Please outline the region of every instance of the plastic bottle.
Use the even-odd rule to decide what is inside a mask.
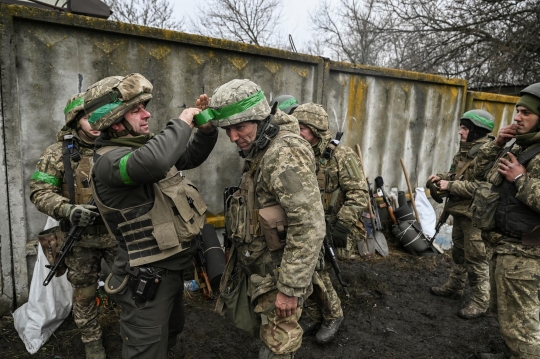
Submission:
[[[437,243],[442,249],[446,250],[451,249],[453,245],[452,238],[452,232],[453,226],[450,226],[446,223],[441,226],[440,230],[435,239],[435,243]]]
[[[184,289],[185,291],[194,292],[199,290],[200,289],[196,281],[194,280],[184,281]]]

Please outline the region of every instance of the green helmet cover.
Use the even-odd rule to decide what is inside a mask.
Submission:
[[[276,103],[278,103],[278,108],[282,111],[288,114],[292,114],[294,111],[299,105],[299,104],[296,98],[290,95],[280,95],[275,98],[272,102],[272,107]]]
[[[84,96],[84,110],[89,116],[89,123],[94,130],[103,130],[120,121],[127,112],[136,106],[141,103],[148,103],[152,98],[152,92],[153,86],[145,77],[138,73],[134,73],[126,76],[112,76],[101,80],[90,86]]]
[[[467,119],[471,121],[477,127],[486,129],[490,131],[494,130],[494,117],[488,112],[484,110],[476,109],[465,112],[460,119]]]

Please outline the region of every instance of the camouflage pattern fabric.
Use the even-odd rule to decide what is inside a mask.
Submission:
[[[257,154],[250,154],[245,163],[245,172],[255,167],[257,175],[253,180],[259,209],[279,203],[287,215],[288,227],[284,249],[269,252],[264,236],[257,236],[249,243],[234,240],[233,244],[238,266],[250,268],[253,273],[260,274],[265,278],[256,286],[252,280],[248,292],[256,302],[255,312],[261,314],[260,339],[276,354],[294,353],[301,345],[302,331],[298,323],[304,298],[310,294],[310,284],[324,236],[324,214],[315,175],[314,157],[306,141],[298,135],[298,124],[294,118],[278,110],[276,121],[280,124],[280,133],[268,146],[258,165],[254,161]],[[265,310],[275,303],[277,290],[287,295],[300,297],[296,314],[286,318],[277,317],[275,309]],[[265,274],[265,268],[277,262],[279,269]],[[217,301],[217,311],[221,312],[222,301]],[[234,269],[229,265],[223,278]],[[239,226],[238,230],[245,230],[247,223]],[[222,288],[228,281],[222,280]],[[262,293],[255,298],[254,293]],[[233,215],[229,210],[227,217]]]
[[[540,262],[537,258],[533,258],[504,254],[498,254],[494,259],[492,286],[492,297],[491,310],[498,320],[503,337],[512,354],[512,359],[535,359],[540,357],[540,301],[538,295],[540,287]]]
[[[481,231],[476,228],[472,225],[471,220],[463,216],[455,215],[452,233],[453,246],[452,249],[452,255],[455,265],[451,272],[449,280],[454,286],[452,287],[463,289],[465,286],[467,278],[471,287],[471,300],[484,309],[488,309],[490,298],[489,261],[491,254],[488,246],[485,245],[481,236]]]
[[[504,340],[511,350],[514,358],[540,358],[540,324],[539,320],[540,306],[538,295],[540,272],[540,246],[522,246],[520,238],[502,235],[494,231],[482,231],[482,237],[486,243],[496,246],[492,274],[491,297],[497,301],[492,300],[492,309],[498,318]],[[540,154],[526,164],[526,175],[515,183],[518,191],[515,197],[537,212],[540,212]],[[479,180],[486,179],[486,174],[495,167],[503,148],[496,145],[493,140],[482,146],[476,159],[475,175]],[[511,151],[516,156],[525,149],[515,144]],[[532,143],[540,141],[540,132],[534,137]],[[493,183],[498,180],[496,176],[491,176],[489,182]]]
[[[313,293],[307,300],[305,306],[305,315],[306,315],[316,322],[321,322],[324,320],[331,320],[343,317],[343,313],[339,296],[333,286],[328,269],[314,272],[313,279]]]
[[[84,343],[92,342],[101,338],[101,329],[97,321],[97,310],[95,302],[95,293],[101,267],[101,258],[105,258],[106,262],[111,266],[116,252],[116,240],[109,235],[84,235],[80,242],[75,243],[73,249],[65,258],[65,263],[68,268],[67,278],[75,289],[74,293],[73,314],[76,323],[81,332],[81,338]],[[62,141],[65,134],[73,134],[79,145],[79,152],[82,158],[88,158],[93,156],[93,146],[85,143],[79,139],[75,130],[65,128],[58,133],[58,141],[45,149],[36,166],[36,171],[30,181],[30,198],[38,210],[58,220],[69,220],[63,217],[63,206],[69,203],[69,199],[62,195],[62,185],[65,181],[64,167],[62,157]],[[76,177],[85,175],[78,172],[79,162],[70,161]]]
[[[68,125],[72,122],[83,109],[84,99],[84,93],[78,93],[71,97],[68,101],[64,109],[65,119],[65,124]]]
[[[299,106],[295,109],[294,115],[298,120],[302,124],[307,125],[313,128],[317,131],[327,132],[329,128],[328,119],[328,115],[322,106],[318,104],[311,103],[307,103]]]

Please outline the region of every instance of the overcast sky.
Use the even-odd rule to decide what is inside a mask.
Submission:
[[[281,30],[288,44],[288,34],[292,35],[296,46],[299,51],[303,47],[304,43],[311,38],[311,32],[309,13],[316,10],[319,0],[281,0],[283,5],[283,18]],[[179,20],[187,14],[191,16],[196,13],[198,5],[206,2],[203,0],[169,0],[174,7],[174,14]]]

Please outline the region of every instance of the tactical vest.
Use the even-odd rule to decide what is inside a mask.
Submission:
[[[109,231],[119,242],[120,247],[128,252],[130,267],[138,266],[166,259],[191,247],[193,238],[200,232],[205,222],[205,215],[207,207],[195,186],[188,180],[173,166],[164,180],[152,184],[154,196],[154,201],[124,209],[117,209],[106,206],[100,199],[92,179],[92,190],[96,204]],[[100,156],[118,147],[113,145],[99,149],[96,153]]]
[[[91,168],[91,157],[87,156],[81,155],[81,159],[77,162],[77,166],[71,166],[74,167],[74,190],[75,198],[73,198],[74,204],[87,204],[92,197],[92,192],[88,182]],[[70,198],[69,190],[68,185],[64,180],[62,186],[62,196],[66,198]]]
[[[499,201],[497,209],[495,213],[495,219],[496,227],[505,234],[520,238],[524,234],[531,233],[535,227],[540,226],[540,214],[516,198],[517,193],[517,189],[514,183],[504,180],[502,184],[493,188],[499,195]],[[534,148],[530,148],[531,152],[525,151],[521,152],[517,157],[518,161],[524,166],[536,155],[540,152],[540,146]]]
[[[344,192],[339,189],[336,191],[329,193],[326,192],[327,180],[326,169],[328,168],[328,164],[333,157],[333,153],[338,146],[329,141],[327,148],[331,150],[332,156],[328,159],[323,159],[321,154],[321,159],[317,161],[316,166],[317,164],[316,175],[319,189],[321,194],[321,198],[325,214],[332,214],[331,212],[337,213],[341,207],[345,200]],[[333,194],[337,192],[336,196]],[[334,202],[331,200],[335,198]]]
[[[288,224],[286,214],[280,204],[275,204],[261,208],[256,196],[256,185],[255,181],[260,172],[259,167],[260,162],[270,145],[258,152],[253,159],[248,169],[243,173],[240,185],[239,190],[232,194],[230,199],[231,203],[226,214],[226,224],[229,237],[236,242],[250,244],[257,238],[264,237],[265,246],[272,252],[276,251],[284,247],[286,238],[286,229]],[[284,131],[279,133],[273,138],[272,142],[277,138],[282,137],[293,136],[293,134]]]

